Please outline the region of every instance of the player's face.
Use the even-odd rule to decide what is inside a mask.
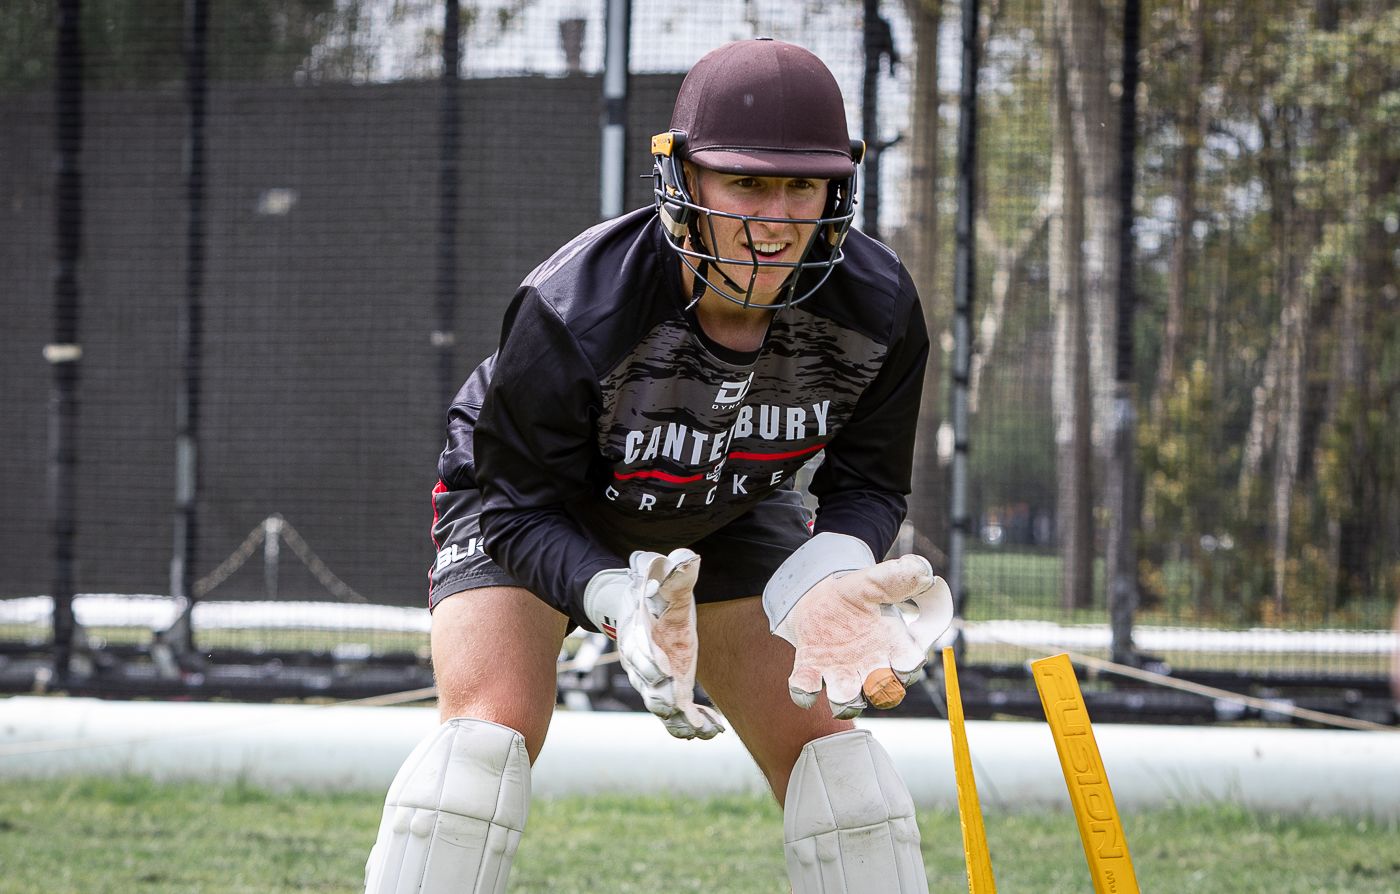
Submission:
[[[692,168],[694,179],[692,185],[697,204],[720,212],[757,217],[788,219],[778,221],[743,221],[719,215],[702,215],[699,224],[702,239],[717,243],[708,247],[718,257],[743,260],[753,258],[761,264],[798,262],[805,251],[816,225],[793,223],[792,219],[816,219],[821,217],[826,203],[829,181],[822,179],[754,176],[724,173],[701,168]],[[747,263],[719,265],[724,273],[738,286],[747,287],[752,276],[754,280],[752,302],[762,304],[773,303],[792,270],[788,267],[758,266]],[[744,299],[742,293],[733,297]]]

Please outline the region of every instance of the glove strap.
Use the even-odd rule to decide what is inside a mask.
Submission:
[[[584,612],[591,622],[611,639],[616,639],[618,626],[636,609],[630,581],[631,573],[626,569],[608,569],[595,574],[586,586],[583,599]]]
[[[832,574],[871,567],[876,564],[872,551],[863,540],[849,535],[832,532],[824,532],[816,535],[787,558],[770,579],[763,592],[763,605],[770,622],[770,631],[776,630],[798,600],[819,582]]]

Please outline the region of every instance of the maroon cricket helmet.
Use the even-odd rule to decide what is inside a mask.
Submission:
[[[855,166],[842,95],[834,76],[817,56],[800,46],[767,38],[732,42],[707,53],[691,69],[682,84],[675,103],[670,130],[685,133],[685,159],[720,172],[773,176],[843,179],[852,176]]]

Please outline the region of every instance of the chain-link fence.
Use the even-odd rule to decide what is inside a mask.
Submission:
[[[934,340],[905,548],[958,573],[966,663],[1011,678],[1025,658],[1057,648],[1249,687],[1294,685],[1374,714],[1382,701],[1400,573],[1400,461],[1387,443],[1400,428],[1400,300],[1397,273],[1400,12],[1383,2],[1223,5],[1186,0],[1136,9],[1136,0],[983,0],[974,39],[962,40],[964,6],[936,1],[627,3],[598,0],[302,0],[278,4],[193,0],[69,0],[7,4],[0,16],[0,272],[6,319],[0,338],[0,631],[15,690],[67,642],[72,609],[76,679],[130,681],[121,669],[149,658],[165,690],[206,691],[222,665],[224,692],[274,693],[278,679],[333,693],[381,691],[425,680],[430,501],[448,394],[493,347],[513,288],[541,258],[605,214],[650,202],[648,136],[665,128],[683,71],[723,41],[767,34],[813,48],[842,83],[852,129],[869,144],[859,223],[897,248],[919,284]],[[609,22],[625,14],[623,53],[608,53]],[[975,94],[976,124],[959,140],[960,104]]]

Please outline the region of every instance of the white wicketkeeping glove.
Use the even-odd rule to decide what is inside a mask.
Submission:
[[[789,680],[790,695],[800,707],[811,707],[824,685],[834,717],[852,718],[870,705],[862,689],[870,674],[887,668],[905,687],[921,676],[929,647],[947,629],[953,618],[952,596],[946,584],[922,557],[911,555],[876,563],[868,546],[856,537],[829,532],[818,534],[791,555],[776,572],[765,589],[763,599],[772,632],[793,644],[796,650],[794,668]],[[906,622],[906,611],[917,611],[917,616]]]
[[[643,551],[632,552],[628,569],[610,569],[595,574],[585,589],[584,611],[597,627],[616,639],[621,663],[633,687],[642,695],[647,710],[659,717],[669,732],[679,738],[712,738],[724,729],[713,712],[693,702],[698,645],[693,591],[699,572],[700,557],[688,549],[678,549],[667,555]]]

